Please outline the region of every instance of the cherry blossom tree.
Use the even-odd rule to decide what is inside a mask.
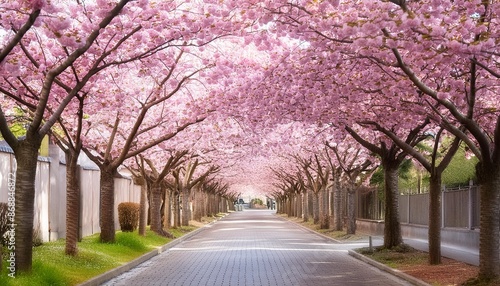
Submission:
[[[198,70],[177,74],[173,73],[183,51],[178,51],[177,57],[170,66],[166,66],[167,74],[160,76],[155,87],[155,81],[152,81],[153,87],[150,91],[138,90],[133,87],[128,91],[124,90],[124,85],[118,86],[119,95],[131,99],[126,104],[120,111],[111,113],[102,110],[98,113],[93,114],[90,119],[93,122],[86,137],[85,152],[99,167],[101,171],[101,209],[100,214],[101,240],[105,242],[114,241],[115,232],[114,227],[114,176],[121,165],[127,160],[159,144],[172,138],[185,129],[192,125],[204,120],[205,116],[194,110],[190,113],[190,118],[178,118],[178,112],[183,107],[172,108],[167,101],[173,97]],[[113,114],[115,118],[114,123],[109,126],[107,116]],[[127,108],[137,111],[129,113],[121,113]],[[132,94],[137,94],[136,102],[131,98]],[[99,137],[102,133],[109,134],[109,137]],[[124,92],[130,92],[126,97]],[[172,86],[166,86],[167,82]]]
[[[450,122],[457,121],[465,125],[465,118],[473,116],[473,111],[464,112],[459,117],[456,111],[466,103],[476,103],[477,83],[477,66],[481,67],[489,74],[484,79],[483,90],[491,90],[491,80],[497,74],[493,68],[497,54],[493,48],[494,34],[489,32],[496,23],[494,4],[478,1],[451,2],[444,4],[430,1],[406,3],[406,1],[368,2],[335,1],[335,2],[284,3],[273,11],[278,23],[274,29],[278,35],[286,35],[303,41],[304,46],[315,46],[315,53],[303,54],[304,49],[300,49],[302,57],[293,68],[271,69],[256,81],[261,85],[264,78],[281,73],[280,80],[266,84],[268,88],[265,93],[259,88],[259,94],[266,94],[271,97],[276,95],[274,88],[286,89],[288,96],[284,96],[275,104],[270,104],[275,109],[267,111],[271,114],[280,114],[280,120],[287,119],[289,114],[283,111],[291,103],[300,113],[307,108],[307,104],[300,104],[305,98],[306,90],[314,90],[316,94],[320,94],[324,87],[317,79],[344,80],[341,75],[345,69],[345,60],[354,57],[363,58],[379,67],[378,72],[385,73],[392,77],[392,88],[387,89],[388,98],[398,98],[418,88],[421,93],[429,96],[442,105],[437,109],[434,104],[429,104],[429,109],[435,110],[441,123],[463,140],[467,139],[466,134],[457,131]],[[358,87],[372,93],[374,87],[380,86],[380,81],[367,80],[375,71],[360,65],[364,70],[348,65],[363,75],[357,80],[345,81],[344,88]],[[332,67],[324,72],[316,65],[309,74],[322,75],[314,77],[303,77],[304,72],[297,72],[297,68],[311,62],[315,62]],[[483,244],[485,248],[482,257],[496,256],[495,247],[497,239],[488,238]],[[484,277],[490,276],[499,261],[487,259],[484,265]],[[482,235],[488,236],[499,231],[489,232],[490,224],[495,229],[495,223],[489,219],[484,225]],[[486,206],[485,219],[496,213],[496,209]],[[262,105],[255,103],[252,109],[262,113]],[[347,119],[330,114],[332,122]],[[317,103],[324,103],[326,97],[317,95]],[[307,113],[312,118],[317,119],[321,112]],[[470,69],[461,67],[464,62],[472,63]],[[461,101],[460,96],[465,89],[467,100]],[[489,134],[477,128],[475,134]],[[452,95],[449,88],[456,88],[458,93]],[[481,102],[481,107],[490,106],[490,102]],[[294,87],[303,87],[302,92],[295,92]],[[413,121],[404,121],[397,117],[400,124]],[[337,94],[344,94],[346,90],[342,88]],[[282,82],[294,84],[283,87]],[[470,121],[469,126],[475,125],[477,121]],[[445,115],[452,115],[447,123]],[[460,82],[467,77],[465,86]],[[361,98],[363,93],[358,92],[357,98]],[[420,101],[420,107],[425,105],[425,101]],[[442,23],[453,23],[445,27]],[[492,145],[484,142],[483,147]],[[489,202],[499,201],[493,198]],[[406,76],[401,77],[401,70]],[[398,94],[397,90],[406,91]],[[443,105],[449,111],[443,110]]]
[[[230,192],[228,184],[219,179],[211,178],[213,179],[203,180],[203,181],[200,187],[201,194],[195,194],[195,212],[193,216],[195,220],[201,221],[202,216],[215,216],[221,212],[227,212],[230,207],[231,207],[237,196],[235,192]]]
[[[150,187],[150,201],[151,225],[151,229],[160,235],[164,235],[173,238],[173,236],[162,228],[161,211],[162,193],[165,193],[166,185],[165,179],[171,172],[173,170],[183,163],[183,158],[189,153],[186,151],[180,151],[182,152],[177,152],[169,156],[166,162],[161,165],[163,165],[159,171],[151,159],[144,159],[151,171],[151,175],[145,177],[149,182],[148,186]],[[168,228],[168,225],[164,226]]]
[[[2,94],[9,99],[8,107],[17,104],[31,114],[25,138],[17,138],[8,128],[7,115],[8,109],[4,110],[4,104],[0,109],[0,128],[2,135],[14,151],[17,163],[16,182],[16,270],[27,271],[31,270],[33,219],[34,182],[38,150],[43,139],[73,99],[93,77],[108,66],[107,61],[114,62],[114,52],[122,46],[128,38],[127,32],[121,37],[113,38],[109,30],[115,31],[117,17],[128,17],[127,13],[120,14],[129,1],[92,5],[95,12],[91,17],[85,13],[85,6],[77,3],[69,3],[60,7],[40,1],[26,2],[2,3],[2,27],[10,29],[4,37],[6,45],[2,50],[2,82],[0,86]],[[108,43],[109,50],[103,54],[99,47],[101,40]],[[26,10],[31,11],[26,18]],[[78,69],[70,69],[72,65]]]
[[[420,152],[418,146],[411,146],[402,140],[389,130],[384,128],[377,123],[371,122],[366,123],[375,126],[381,132],[389,137],[399,146],[418,161],[430,174],[429,199],[429,229],[428,233],[429,251],[429,260],[430,264],[441,264],[441,241],[440,237],[441,223],[441,192],[442,188],[441,181],[442,174],[448,165],[458,149],[460,145],[460,138],[456,136],[450,146],[439,148],[440,144],[443,145],[442,134],[444,130],[441,127],[436,134],[425,133],[421,135],[427,137],[431,136],[434,140],[431,153],[429,159],[425,155],[425,150]]]
[[[148,170],[145,168],[146,164],[143,156],[135,156],[135,162],[131,165],[126,166],[131,173],[134,183],[135,184],[140,186],[141,190],[139,202],[139,218],[138,231],[139,235],[144,236],[146,235],[147,218],[148,214],[148,209],[150,202],[148,205],[149,183],[148,177],[149,173]]]
[[[375,169],[371,160],[375,159],[366,155],[363,148],[356,144],[351,145],[349,141],[340,144],[332,145],[326,141],[326,155],[329,160],[333,175],[337,175],[339,178],[334,178],[334,182],[338,182],[341,184],[334,184],[335,192],[334,198],[335,210],[334,220],[336,224],[336,228],[338,231],[341,217],[340,213],[341,207],[341,202],[340,189],[342,185],[347,194],[347,234],[354,234],[356,229],[355,194],[359,187],[366,184]],[[329,150],[331,150],[334,156],[329,155]],[[335,163],[332,161],[335,157]]]
[[[500,189],[497,183],[499,174],[496,156],[498,145],[496,136],[498,117],[496,110],[490,108],[498,103],[497,91],[498,79],[492,69],[497,63],[497,48],[494,43],[498,36],[496,32],[498,4],[482,1],[465,1],[440,3],[430,2],[407,3],[394,1],[401,8],[390,15],[390,21],[382,23],[375,19],[370,22],[379,28],[374,38],[373,32],[371,38],[385,42],[384,47],[385,54],[392,56],[392,66],[403,73],[399,84],[410,81],[426,101],[433,113],[437,123],[464,141],[479,159],[478,174],[481,196],[480,269],[480,278],[488,279],[500,276],[500,256],[498,252],[500,223],[497,217],[500,201]]]
[[[77,95],[78,107],[76,114],[76,125],[75,136],[73,137],[66,128],[60,117],[58,120],[58,125],[62,130],[62,134],[60,134],[56,131],[51,133],[57,144],[65,153],[66,169],[66,236],[65,253],[68,255],[76,255],[78,251],[77,243],[79,238],[80,212],[81,199],[80,180],[78,174],[78,161],[79,155],[82,149],[82,144],[81,135],[83,127],[83,117],[85,96],[81,96]]]
[[[329,168],[324,166],[316,154],[314,158],[304,159],[296,156],[297,163],[300,167],[300,170],[303,174],[305,178],[305,185],[304,187],[311,191],[313,195],[313,220],[315,224],[320,224],[321,228],[325,229],[329,228],[328,219],[329,221],[328,210],[324,208],[323,197],[329,185],[329,183],[331,172]]]
[[[498,3],[480,0],[436,1],[259,1],[232,1],[199,3],[134,1],[83,3],[66,3],[59,8],[39,0],[1,4],[2,47],[0,54],[1,84],[0,131],[15,153],[19,164],[16,191],[18,231],[20,269],[30,269],[31,255],[26,243],[31,234],[33,183],[37,150],[42,139],[59,119],[67,136],[65,145],[78,150],[81,145],[102,170],[101,237],[102,241],[114,241],[112,177],[122,164],[145,151],[190,133],[189,140],[197,144],[185,149],[222,167],[217,176],[224,188],[199,181],[198,186],[212,193],[234,195],[244,189],[258,189],[286,200],[300,193],[300,179],[289,172],[297,167],[276,154],[297,154],[301,159],[318,153],[326,147],[315,126],[333,133],[332,145],[345,143],[350,136],[368,151],[378,156],[385,173],[386,222],[385,247],[392,247],[402,243],[397,208],[397,168],[408,155],[413,155],[434,177],[433,186],[438,186],[439,176],[461,139],[479,159],[478,174],[481,186],[481,217],[480,278],[493,278],[500,275],[500,223],[498,216],[500,205],[498,130],[499,126],[498,103]],[[429,128],[453,134],[456,138],[446,156],[438,163],[435,151],[430,162],[415,150]],[[9,111],[16,104],[30,117],[26,138],[16,138],[8,128]],[[359,176],[365,161],[343,161],[337,149],[337,169],[330,165],[330,172],[342,171],[351,183]],[[435,213],[439,195],[436,187],[432,190],[431,213]],[[431,223],[429,236],[438,233],[437,224]],[[438,241],[430,239],[431,252],[437,249]],[[272,187],[277,175],[281,190]],[[323,163],[313,156],[323,175]],[[309,172],[309,184],[318,178]],[[282,178],[271,170],[282,170]]]
[[[200,174],[200,171],[195,172],[200,169],[200,164],[203,164],[197,159],[191,160],[185,163],[184,166],[180,166],[173,170],[173,175],[174,179],[171,188],[176,190],[180,194],[182,203],[182,209],[181,226],[188,226],[191,218],[191,209],[190,205],[192,192],[195,186],[202,183],[207,177],[215,173],[220,169],[217,167],[212,165],[204,170]]]
[[[277,211],[280,213],[284,212],[288,214],[288,216],[294,216],[303,218],[304,223],[305,222],[309,221],[309,216],[307,190],[305,186],[305,179],[300,171],[295,172],[281,168],[277,170],[273,170],[275,178],[275,183],[272,184],[277,188],[280,195],[273,194],[274,197],[278,197],[279,202]],[[297,201],[295,205],[293,205],[293,201]]]

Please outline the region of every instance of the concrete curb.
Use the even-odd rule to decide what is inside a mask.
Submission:
[[[348,250],[348,254],[353,257],[366,263],[390,274],[398,277],[415,285],[420,286],[431,286],[431,285],[419,279],[400,271],[373,260],[367,257],[352,250]],[[335,242],[341,244],[345,243],[345,242],[332,238],[328,236],[315,231],[309,228],[292,221],[286,219],[277,215],[277,217],[289,222],[293,223],[299,227],[303,229]]]
[[[367,257],[352,250],[348,250],[348,254],[359,260],[360,260],[377,268],[407,281],[415,285],[420,286],[431,286],[431,284],[429,284],[423,281],[405,273],[395,269],[373,260]]]
[[[173,247],[197,234],[226,216],[224,216],[195,230],[188,233],[180,237],[175,239],[168,243],[137,258],[123,265],[116,268],[110,270],[100,275],[94,277],[78,285],[81,286],[97,286],[102,284],[126,272],[161,253]]]
[[[298,223],[287,219],[278,215],[275,216],[285,221],[290,222],[294,224],[300,228],[307,231],[311,233],[313,233],[326,239],[329,240],[333,241],[339,244],[343,244],[348,242],[341,241],[323,234],[315,231],[309,228]],[[365,242],[363,241],[353,241],[355,242]],[[348,241],[351,242],[353,242],[352,241]],[[367,241],[366,243],[368,243]]]

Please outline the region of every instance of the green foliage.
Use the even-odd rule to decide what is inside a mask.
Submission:
[[[118,209],[119,223],[122,231],[127,232],[131,232],[137,229],[139,220],[139,212],[140,206],[138,203],[128,202],[123,202],[118,205]]]
[[[411,171],[413,168],[413,164],[411,160],[407,159],[402,162],[399,168],[399,176],[400,180],[410,180],[412,176]]]
[[[478,162],[476,157],[467,158],[466,155],[465,147],[463,144],[459,149],[442,175],[442,184],[448,187],[452,187],[468,185],[470,180],[476,180],[475,167]],[[399,171],[399,188],[401,192],[405,192],[409,190],[417,190],[420,184],[421,192],[428,188],[430,175],[426,170],[419,165],[415,164],[413,160],[405,160],[401,165]],[[370,185],[377,187],[380,197],[383,197],[384,179],[384,175],[383,168],[380,166],[370,179]]]
[[[20,108],[15,106],[12,110],[12,114],[9,118],[9,126],[12,133],[17,137],[24,136],[26,133],[26,129],[25,127],[29,122],[25,116],[24,117],[25,112]],[[4,139],[3,138],[0,133],[0,139]]]
[[[408,183],[408,182],[412,180],[414,176],[413,171],[413,164],[411,160],[404,160],[400,166],[399,171],[399,188],[404,190]],[[379,198],[382,199],[384,198],[384,181],[385,183],[384,174],[384,170],[382,166],[379,166],[370,179],[370,186],[376,186],[378,193]]]
[[[254,198],[256,199],[252,199],[251,204],[256,205],[263,205],[263,201],[259,198]]]
[[[428,253],[415,249],[408,245],[402,244],[401,245],[394,247],[390,249],[387,249],[382,246],[378,247],[373,247],[372,249],[366,248],[356,249],[357,252],[366,256],[376,261],[386,265],[392,268],[397,268],[405,266],[416,266],[426,264],[428,259]]]
[[[379,166],[370,179],[370,185],[375,186],[377,186],[377,189],[383,189],[384,185],[384,174],[383,167],[381,166]]]
[[[471,158],[467,158],[465,148],[466,147],[462,146],[457,152],[447,169],[443,173],[442,179],[442,183],[448,187],[452,187],[468,185],[470,180],[476,181],[475,167],[478,162],[477,157],[473,156]]]
[[[143,243],[135,233],[127,232],[123,232],[121,233],[117,233],[116,238],[116,243],[122,246],[124,246],[132,250],[139,252],[145,251],[149,248]]]

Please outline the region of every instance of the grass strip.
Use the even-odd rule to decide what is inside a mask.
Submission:
[[[93,277],[120,266],[134,259],[171,241],[170,239],[160,236],[149,230],[148,230],[145,237],[139,236],[137,232],[124,232],[118,231],[116,234],[116,241],[113,243],[100,243],[98,234],[83,238],[78,244],[79,253],[73,257],[64,254],[65,243],[64,239],[52,242],[48,242],[33,248],[33,267],[31,273],[19,273],[13,278],[8,276],[9,271],[6,268],[5,254],[9,253],[4,249],[4,260],[3,267],[0,274],[0,285],[10,286],[41,285],[39,286],[52,285],[77,285]],[[169,229],[177,238],[197,228],[192,226],[175,229]]]

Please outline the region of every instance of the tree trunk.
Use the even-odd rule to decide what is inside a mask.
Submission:
[[[441,263],[441,174],[435,174],[431,176],[430,180],[429,199],[429,227],[428,231],[429,255],[429,263],[432,265],[436,265]]]
[[[287,197],[286,202],[286,213],[288,217],[292,217],[293,215],[293,194],[289,194]]]
[[[308,193],[307,200],[308,214],[309,218],[313,218],[314,221],[314,209],[313,204],[314,206],[313,199],[314,195],[312,191],[309,190]]]
[[[172,220],[173,216],[172,211],[172,205],[171,190],[167,189],[165,189],[163,195],[163,199],[165,203],[165,206],[163,212],[163,227],[166,229],[170,229],[172,226]]]
[[[327,188],[323,188],[325,189],[320,190],[320,229],[329,229],[330,225],[329,211],[328,208],[328,192]]]
[[[150,207],[151,215],[151,227],[150,225],[151,230],[157,233],[157,234],[164,235],[164,232],[162,226],[161,214],[162,196],[162,190],[161,186],[157,182],[153,182],[151,185],[151,198],[150,203],[151,203]]]
[[[37,165],[38,149],[41,143],[31,142],[26,139],[20,142],[20,146],[15,151],[15,156],[17,164],[15,184],[15,192],[14,196],[15,200],[15,216],[14,220],[15,224],[15,268],[16,272],[29,272],[32,267],[32,252],[33,230],[34,208],[35,186],[36,171]]]
[[[212,203],[212,194],[210,193],[206,193],[206,195],[204,199],[205,201],[204,200],[206,207],[206,214],[204,214],[208,217],[211,217],[212,215],[213,210]],[[233,203],[230,204],[233,205]]]
[[[115,208],[114,203],[114,175],[116,172],[116,170],[110,170],[105,166],[101,168],[100,179],[100,224],[101,232],[100,237],[100,241],[106,243],[115,241],[115,234],[114,211]]]
[[[201,203],[202,203],[203,209],[202,217],[206,217],[210,216],[211,205],[210,204],[210,194],[205,192],[203,192],[203,195]],[[231,202],[230,207],[232,204]]]
[[[79,236],[80,208],[81,204],[79,170],[77,162],[79,153],[78,155],[73,149],[68,149],[65,154],[66,158],[66,190],[67,194],[66,211],[66,231],[65,254],[73,256],[77,255],[78,249],[77,244]]]
[[[342,190],[339,179],[335,177],[334,188],[334,205],[333,209],[334,213],[334,230],[337,231],[342,231],[343,229],[342,216]]]
[[[223,197],[222,200],[222,205],[223,207],[222,212],[224,213],[228,213],[229,211],[229,202],[228,204],[229,200],[225,197]]]
[[[179,193],[175,191],[173,192],[172,193],[172,201],[174,218],[173,220],[175,222],[173,223],[175,228],[180,227],[181,225],[180,211]]]
[[[198,206],[195,208],[199,209],[200,212],[199,213],[200,218],[207,216],[208,211],[208,207],[206,203],[205,203],[206,201],[207,193],[203,191],[201,191],[196,195],[198,195],[198,199],[197,202]]]
[[[147,215],[147,189],[148,185],[146,180],[144,179],[141,183],[140,205],[139,219],[139,223],[138,230],[139,235],[144,236],[146,235]]]
[[[398,191],[398,169],[399,165],[392,162],[385,162],[382,160],[384,170],[385,186],[384,190],[385,198],[385,212],[384,243],[384,247],[389,249],[399,245],[403,242],[402,238],[400,222],[399,220]]]
[[[349,234],[355,234],[356,229],[356,225],[355,204],[355,196],[356,190],[354,185],[350,185],[347,190],[347,218],[346,233]]]
[[[313,223],[315,224],[319,224],[320,217],[319,206],[319,196],[318,192],[313,192]]]
[[[214,194],[212,196],[212,203],[211,201],[212,208],[212,212],[213,214],[211,215],[216,216],[218,213],[217,200],[217,196],[218,195]]]
[[[190,199],[191,189],[187,188],[183,188],[181,192],[182,208],[182,216],[181,225],[184,226],[189,226],[189,222],[191,218],[191,211],[190,204],[191,200]]]
[[[296,216],[297,218],[301,218],[303,215],[303,200],[302,195],[303,194],[299,193],[297,195],[297,200],[296,205],[297,211]]]
[[[202,214],[203,210],[202,212],[203,205],[202,203],[203,197],[203,193],[198,191],[199,192],[194,192],[193,197],[194,195],[193,212],[193,220],[200,222],[201,222]]]
[[[303,201],[303,220],[304,222],[308,222],[309,221],[309,217],[308,200],[308,194],[307,190],[304,190],[303,194],[303,198],[302,203]]]
[[[500,256],[499,252],[500,232],[500,178],[498,164],[495,164],[496,167],[489,168],[485,167],[481,168],[478,175],[480,182],[480,226],[479,275],[479,279],[494,279],[500,276]]]
[[[216,194],[214,194],[213,197],[213,202],[214,216],[216,216],[220,213],[219,202],[219,196]]]

